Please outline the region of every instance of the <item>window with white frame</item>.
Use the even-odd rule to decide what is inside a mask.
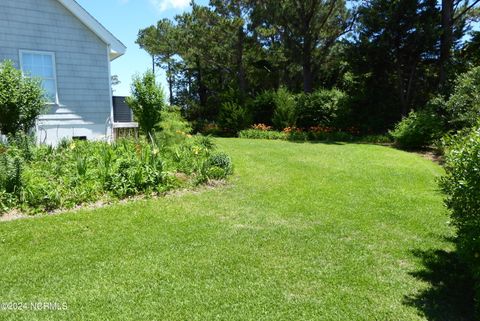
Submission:
[[[57,86],[55,64],[55,54],[50,52],[28,51],[21,50],[20,53],[20,62],[22,71],[24,76],[39,78],[41,81],[45,94],[48,103],[57,103],[58,101],[57,96]]]

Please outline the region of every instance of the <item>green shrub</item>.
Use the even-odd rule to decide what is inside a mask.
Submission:
[[[148,71],[141,77],[137,75],[133,77],[133,82],[131,87],[132,95],[126,98],[126,102],[132,110],[136,120],[139,124],[140,129],[148,136],[153,134],[155,128],[161,119],[161,112],[166,109],[165,95],[160,85],[156,83],[155,73]]]
[[[257,139],[278,140],[286,140],[287,138],[287,134],[283,132],[271,131],[266,131],[254,129],[248,129],[240,132],[239,135],[240,138],[251,139]]]
[[[412,149],[424,147],[430,145],[437,139],[441,137],[443,129],[440,118],[433,112],[428,110],[423,110],[416,112],[412,112],[395,126],[395,129],[389,132],[389,133],[393,138],[396,145],[401,148],[408,149]]]
[[[308,141],[312,137],[311,133],[305,131],[299,130],[293,130],[288,133],[287,134],[287,139],[291,141]],[[318,140],[316,139],[311,139],[314,140]]]
[[[456,129],[470,128],[476,125],[476,121],[480,116],[480,67],[476,67],[464,74],[460,75],[456,81],[453,94],[447,102],[446,107],[452,119],[451,121]]]
[[[284,128],[291,127],[295,126],[296,121],[295,102],[295,96],[288,91],[288,90],[284,88],[280,88],[275,95],[275,109],[273,117],[272,122],[274,126],[277,130],[283,130]]]
[[[471,270],[475,280],[476,296],[476,303],[480,306],[480,127],[478,127],[466,135],[463,132],[455,136],[449,141],[445,158],[445,164],[446,176],[441,179],[441,187],[446,196],[445,202],[451,213],[452,221],[458,231],[457,243],[460,256]]]
[[[227,102],[222,104],[218,119],[218,123],[222,130],[226,133],[230,135],[236,135],[240,131],[246,128],[251,125],[251,117],[248,110],[240,105],[236,103],[232,102]]]
[[[160,132],[156,136],[158,144],[163,147],[166,148],[181,144],[185,142],[192,130],[190,124],[182,117],[178,108],[170,108],[169,110],[165,110],[161,112],[161,121],[158,125]]]
[[[328,141],[335,142],[333,141],[342,142],[349,142],[355,140],[354,136],[351,134],[346,132],[340,131],[334,131],[330,132],[307,132],[307,139],[313,141]],[[297,134],[300,138],[300,140],[306,140],[301,138],[303,138],[303,137]]]
[[[363,143],[380,144],[388,144],[393,143],[393,137],[392,137],[389,135],[368,135],[359,138],[359,141]]]
[[[34,127],[36,119],[45,110],[45,93],[41,86],[40,80],[27,77],[23,77],[21,71],[16,69],[11,61],[6,61],[0,64],[0,132],[5,135],[9,135],[21,132],[27,133],[30,129]]]
[[[296,100],[296,123],[297,127],[305,129],[316,126],[336,126],[340,123],[340,119],[344,118],[347,113],[346,95],[342,91],[335,89],[330,90],[320,89],[313,93],[309,94],[300,94]]]
[[[252,119],[253,123],[257,124],[261,123],[262,124],[266,124],[271,125],[274,112],[276,108],[276,95],[275,91],[264,91],[264,92],[256,96],[254,100],[249,104],[249,109],[252,115]]]

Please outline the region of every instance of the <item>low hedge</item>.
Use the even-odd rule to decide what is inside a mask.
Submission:
[[[296,141],[331,141],[356,142],[378,144],[390,144],[394,140],[388,135],[379,135],[359,136],[357,131],[353,129],[347,131],[335,130],[334,128],[320,127],[318,126],[312,127],[308,130],[302,130],[294,128],[286,128],[281,132],[272,130],[271,127],[261,124],[256,124],[250,129],[240,131],[239,138],[252,139],[283,140]]]
[[[246,129],[248,130],[243,130],[239,132],[239,138],[256,139],[278,140],[287,140],[288,138],[288,134],[283,132],[273,131],[269,130],[267,131],[255,129]]]

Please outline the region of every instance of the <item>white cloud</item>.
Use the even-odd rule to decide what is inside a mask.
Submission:
[[[150,0],[150,3],[161,12],[163,12],[170,9],[183,9],[189,6],[190,2],[190,0]]]

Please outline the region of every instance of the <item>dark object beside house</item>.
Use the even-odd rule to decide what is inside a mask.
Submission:
[[[124,123],[133,122],[133,116],[132,111],[125,101],[126,97],[120,96],[113,96],[113,102],[114,122],[117,123]]]
[[[114,139],[125,137],[138,137],[138,123],[134,122],[133,115],[132,111],[125,101],[126,97],[122,96],[113,96],[113,119],[114,117],[113,125],[113,129]]]

